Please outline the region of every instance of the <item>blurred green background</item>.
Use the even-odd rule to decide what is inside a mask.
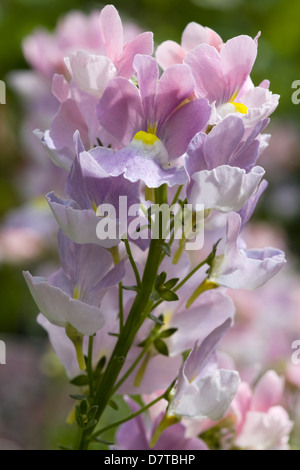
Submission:
[[[296,0],[118,0],[112,2],[91,2],[84,0],[0,0],[0,79],[5,81],[8,72],[28,68],[22,53],[21,43],[23,38],[28,35],[38,26],[42,25],[50,30],[54,29],[58,19],[68,11],[77,9],[86,12],[102,8],[105,4],[113,3],[119,11],[123,20],[129,19],[137,22],[142,29],[154,31],[156,45],[168,38],[180,42],[181,33],[188,22],[193,21],[212,28],[220,34],[224,41],[239,34],[247,34],[253,37],[261,30],[258,58],[251,76],[256,86],[267,77],[271,82],[270,90],[281,95],[280,104],[272,119],[274,132],[278,126],[285,125],[294,130],[296,143],[300,132],[300,105],[294,105],[291,100],[293,81],[300,80],[300,29],[299,25],[300,13],[300,2]],[[21,273],[22,269],[34,270],[36,265],[44,260],[39,259],[31,263],[10,263],[0,262],[0,339],[14,334],[38,337],[43,337],[43,331],[36,324],[37,310],[27,290]],[[15,178],[26,164],[26,157],[19,140],[20,128],[23,112],[17,96],[8,88],[6,105],[0,105],[0,224],[9,210],[20,205],[23,201],[19,191],[15,184]],[[278,187],[289,185],[299,189],[300,173],[299,145],[291,149],[285,148],[289,155],[282,155],[283,166],[275,165],[270,176],[270,186],[255,216],[268,220],[285,230],[292,256],[292,262],[296,265],[300,253],[299,200],[293,201],[295,208],[288,217],[284,210],[276,211],[276,200],[271,200]],[[49,253],[45,253],[45,260],[49,258]],[[283,163],[286,157],[289,165]],[[273,159],[270,151],[268,158]],[[296,190],[295,199],[299,198]]]

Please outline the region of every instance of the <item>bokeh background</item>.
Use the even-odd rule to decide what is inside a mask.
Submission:
[[[100,3],[83,0],[0,0],[0,79],[7,83],[6,105],[0,105],[0,339],[7,342],[7,365],[0,365],[0,447],[35,449],[55,448],[56,443],[67,438],[70,431],[65,421],[70,404],[64,374],[49,347],[44,332],[36,323],[37,310],[24,283],[22,269],[45,272],[56,262],[56,253],[51,239],[36,239],[29,234],[25,241],[15,229],[21,207],[25,217],[32,217],[32,206],[24,213],[24,205],[34,203],[35,210],[39,210],[43,194],[42,171],[47,172],[52,163],[47,160],[46,152],[40,147],[40,169],[33,170],[32,159],[25,141],[31,139],[30,125],[26,126],[26,104],[13,84],[12,71],[29,69],[22,52],[22,40],[40,26],[53,31],[59,18],[71,10],[80,10],[87,13],[111,3],[115,5],[124,21],[135,22],[144,30],[154,31],[156,45],[169,38],[180,42],[181,33],[188,22],[195,21],[216,30],[224,40],[240,34],[247,34],[253,37],[261,30],[258,58],[251,76],[256,86],[267,77],[271,82],[270,90],[281,95],[280,104],[267,131],[272,134],[270,145],[260,163],[266,168],[269,187],[263,196],[255,213],[254,222],[249,230],[248,239],[266,245],[274,243],[286,249],[289,264],[288,273],[278,281],[274,290],[281,288],[286,296],[293,288],[292,313],[288,320],[295,339],[300,339],[300,299],[298,278],[300,247],[300,105],[292,104],[292,83],[300,78],[300,2],[296,0],[141,0],[118,0]],[[270,293],[269,305],[264,296],[264,307],[260,312],[261,316],[274,311],[282,321],[287,312],[286,302],[279,308],[280,300]],[[295,448],[299,447],[299,433],[296,425],[292,441]],[[298,412],[299,404],[292,402],[291,412]],[[274,363],[281,373],[280,362],[276,356]],[[41,224],[48,224],[47,220],[41,219]],[[259,304],[259,291],[255,296]],[[257,329],[257,335],[265,334]],[[242,300],[239,305],[242,310]]]

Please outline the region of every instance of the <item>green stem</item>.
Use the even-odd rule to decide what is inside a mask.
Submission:
[[[128,352],[134,341],[136,335],[149,313],[153,305],[153,301],[148,300],[153,290],[161,259],[162,250],[161,245],[162,240],[159,238],[151,240],[147,259],[141,284],[141,290],[137,295],[130,311],[129,315],[116,344],[101,381],[95,393],[94,404],[98,406],[98,410],[95,419],[98,422],[103,413],[112,394],[114,389],[114,385],[119,375],[127,356]],[[162,204],[167,202],[167,187],[164,185],[155,190],[155,200],[157,204]],[[89,436],[83,435],[80,445],[80,450],[87,449],[89,444]],[[163,231],[160,223],[160,233]]]
[[[131,374],[136,367],[139,363],[143,357],[147,349],[147,347],[144,347],[141,352],[138,356],[134,362],[124,375],[117,383],[114,388],[112,394],[114,395],[116,392]]]
[[[207,263],[207,257],[206,259],[197,265],[182,281],[178,284],[174,290],[175,291],[179,290],[198,270]]]
[[[93,399],[94,393],[94,387],[93,370],[92,366],[93,348],[94,336],[90,336],[89,339],[88,349],[87,366],[87,372],[89,381],[89,385],[90,391],[89,389],[91,399]]]
[[[122,240],[124,241],[126,249],[132,268],[134,272],[138,288],[139,287],[141,286],[141,282],[139,274],[135,261],[134,261],[130,247],[130,245],[127,239]]]
[[[109,425],[101,429],[92,435],[92,438],[96,437],[111,429],[127,422],[133,419],[144,412],[161,400],[165,398],[166,398],[166,391],[165,393],[161,395],[157,398],[131,415],[123,419]]]
[[[120,334],[122,330],[124,323],[124,318],[123,301],[123,286],[121,281],[119,284],[119,324]]]
[[[180,185],[177,190],[175,195],[171,204],[171,206],[175,204],[176,203],[178,199],[180,194],[183,187],[183,185]]]

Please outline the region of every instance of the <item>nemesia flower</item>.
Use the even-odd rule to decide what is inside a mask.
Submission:
[[[254,87],[249,77],[257,55],[257,40],[245,35],[241,35],[226,41],[218,53],[216,48],[206,44],[202,44],[189,52],[184,61],[191,69],[196,83],[195,92],[197,97],[206,98],[213,106],[210,124],[214,124],[229,114],[238,113],[243,119],[246,126],[251,127],[270,115],[278,105],[279,95],[273,95],[268,89],[268,82],[263,82],[259,87]]]
[[[143,33],[139,35],[131,41],[125,44],[123,42],[123,28],[121,20],[117,11],[113,5],[107,5],[101,12],[99,20],[99,26],[102,45],[99,49],[99,55],[91,54],[80,50],[71,54],[71,56],[65,58],[66,65],[70,74],[80,88],[84,91],[100,98],[107,85],[112,78],[116,76],[121,76],[128,79],[133,75],[133,60],[136,54],[142,54],[151,55],[153,51],[153,33],[149,32]]]
[[[186,153],[185,166],[191,180],[187,190],[188,202],[192,204],[204,204],[204,208],[227,212],[240,210],[246,203],[249,198],[256,193],[264,175],[264,170],[259,166],[254,166],[260,153],[261,142],[257,136],[267,124],[267,119],[257,124],[249,136],[245,139],[245,127],[242,119],[235,116],[228,116],[211,130],[210,134],[199,133],[194,137],[189,145]]]
[[[124,261],[120,262],[116,267],[112,268],[112,257],[108,251],[101,247],[89,244],[79,245],[72,242],[60,231],[58,238],[58,245],[62,269],[51,275],[48,279],[40,277],[34,277],[28,272],[24,272],[24,276],[32,295],[42,314],[47,318],[49,322],[57,326],[64,327],[70,324],[82,335],[92,335],[105,324],[105,315],[99,306],[103,297],[110,287],[120,282],[124,275]]]
[[[237,418],[236,429],[235,445],[241,448],[251,450],[286,450],[289,448],[288,443],[289,435],[293,426],[286,411],[282,406],[278,406],[283,393],[284,381],[274,371],[270,370],[257,382],[253,395],[249,386],[244,382],[241,383],[237,394],[232,403],[232,409]]]
[[[201,44],[208,44],[214,47],[218,50],[222,47],[223,41],[217,33],[208,27],[204,27],[195,22],[192,22],[187,25],[182,34],[181,45],[173,41],[169,40],[165,41],[157,47],[155,55],[160,66],[165,69],[172,65],[182,63],[187,53],[194,49],[196,47]]]
[[[96,366],[99,360],[104,357],[108,360],[112,352],[116,342],[116,337],[107,333],[117,331],[118,325],[118,303],[114,288],[111,288],[104,296],[101,301],[101,308],[102,312],[109,312],[109,315],[105,315],[105,325],[96,332],[93,341],[93,365]],[[72,379],[81,373],[76,356],[75,350],[66,333],[65,328],[57,326],[49,322],[45,316],[39,314],[36,321],[47,331],[51,345],[65,369],[68,377]],[[83,338],[83,352],[87,357],[88,351],[88,337]]]
[[[189,69],[184,65],[175,65],[171,67],[159,78],[158,66],[155,60],[148,56],[137,55],[134,60],[134,66],[137,76],[139,89],[132,83],[122,78],[116,78],[112,80],[106,89],[97,107],[97,114],[101,126],[121,144],[126,147],[113,155],[109,154],[104,148],[98,147],[90,152],[107,172],[114,177],[123,173],[126,178],[133,182],[141,180],[149,187],[158,187],[166,182],[170,186],[184,183],[186,179],[186,174],[183,167],[177,167],[170,162],[184,154],[188,144],[194,135],[205,127],[210,114],[210,108],[205,99],[185,102],[194,91],[194,81]]]
[[[208,450],[206,444],[200,439],[192,437],[185,437],[185,428],[182,423],[178,423],[170,427],[163,431],[153,448],[150,448],[150,442],[157,426],[163,415],[161,412],[153,422],[150,416],[149,420],[143,415],[139,415],[135,418],[124,424],[120,427],[116,435],[116,443],[117,445],[112,448],[120,450],[204,450]],[[137,412],[140,407],[131,399],[126,397],[126,400],[131,409],[132,413]]]
[[[275,275],[282,268],[286,261],[283,252],[274,248],[256,249],[245,249],[241,244],[241,240],[239,240],[239,235],[241,224],[241,219],[239,215],[231,211],[227,216],[227,222],[225,246],[222,250],[217,250],[217,255],[213,262],[211,271],[209,276],[209,280],[217,284],[236,289],[254,289],[260,287]]]
[[[149,32],[139,34],[138,28],[133,29],[130,24],[122,26],[121,20],[117,11],[113,5],[106,5],[99,14],[97,10],[87,16],[78,11],[71,12],[62,19],[53,35],[42,29],[37,30],[23,41],[23,47],[25,58],[40,74],[51,79],[54,73],[62,73],[67,77],[67,70],[63,59],[75,51],[81,49],[90,53],[100,54],[109,58],[114,61],[120,70],[126,71],[130,70],[130,61],[136,53],[152,54],[153,46],[153,34]]]
[[[240,381],[238,372],[218,368],[215,356],[215,351],[218,344],[222,337],[229,329],[231,325],[231,319],[227,319],[224,323],[212,331],[204,340],[200,345],[196,343],[192,351],[183,365],[180,371],[177,384],[172,397],[168,411],[168,416],[179,416],[197,419],[209,418],[213,420],[218,420],[224,415],[237,391]]]
[[[126,196],[128,206],[139,202],[139,189],[137,184],[133,184],[121,176],[113,178],[108,175],[97,163],[88,152],[85,152],[78,132],[76,132],[74,137],[76,150],[76,157],[66,185],[67,196],[71,199],[64,201],[59,198],[53,193],[47,195],[48,202],[60,226],[69,238],[78,243],[93,243],[102,245],[106,248],[110,248],[117,245],[120,241],[118,234],[118,229],[117,218],[116,219],[115,229],[116,233],[114,237],[111,236],[101,240],[97,235],[97,226],[99,222],[99,216],[97,209],[100,204],[110,204],[115,208],[117,217],[119,205],[119,196]]]

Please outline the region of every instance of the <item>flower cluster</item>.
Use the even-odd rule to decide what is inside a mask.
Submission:
[[[183,32],[181,45],[167,40],[154,51],[152,32],[138,34],[126,42],[120,17],[113,5],[107,5],[98,16],[92,15],[92,28],[74,16],[72,26],[61,28],[54,39],[39,33],[25,43],[27,59],[37,64],[47,78],[54,72],[51,89],[58,107],[48,130],[36,132],[54,162],[66,176],[63,195],[51,191],[46,199],[59,225],[58,243],[61,268],[47,278],[23,274],[40,312],[38,322],[46,329],[55,350],[73,384],[83,387],[74,412],[81,436],[74,447],[84,449],[105,430],[98,427],[99,420],[115,394],[124,394],[135,415],[116,434],[116,447],[127,449],[210,449],[210,433],[225,428],[230,435],[225,444],[224,433],[219,445],[243,448],[268,447],[257,442],[258,436],[272,448],[286,448],[291,424],[283,408],[273,406],[280,396],[268,397],[268,382],[279,388],[282,380],[271,372],[259,383],[252,399],[249,385],[242,383],[234,365],[217,351],[220,340],[233,328],[235,309],[226,289],[254,289],[263,285],[281,269],[285,262],[284,252],[274,248],[248,249],[241,234],[267,184],[257,160],[268,145],[269,136],[262,133],[278,103],[279,96],[271,93],[268,80],[255,87],[249,75],[256,59],[259,37],[239,36],[224,42],[216,32],[191,22]],[[145,405],[140,407],[127,395],[141,395]],[[44,43],[51,59],[51,64],[40,51]],[[281,425],[277,435],[273,423],[279,421]],[[122,219],[129,206],[127,223]],[[141,414],[150,409],[150,419]]]

